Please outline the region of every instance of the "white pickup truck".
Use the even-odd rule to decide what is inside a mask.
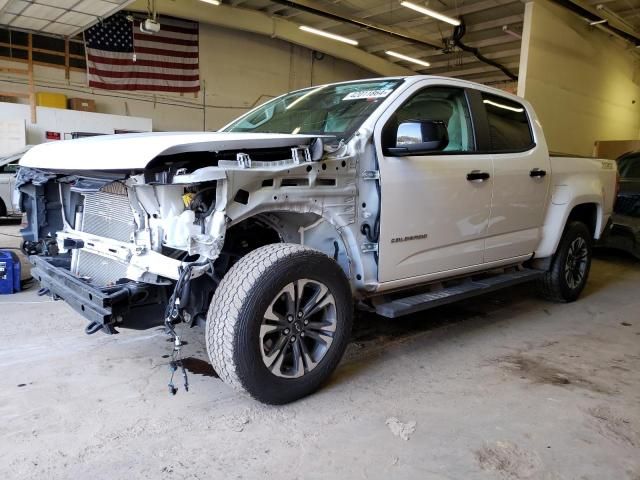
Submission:
[[[542,129],[531,106],[521,98],[481,85],[433,75],[355,81],[314,87],[283,95],[245,114],[216,133],[160,133],[105,136],[35,146],[22,158],[18,180],[29,225],[22,231],[32,250],[33,275],[54,298],[61,298],[89,321],[86,331],[114,333],[118,327],[140,328],[164,322],[180,349],[177,323],[203,324],[210,362],[224,381],[263,402],[275,404],[290,402],[315,391],[336,367],[348,342],[354,307],[396,317],[521,282],[536,281],[543,296],[565,302],[576,300],[584,286],[590,269],[592,241],[602,234],[611,212],[616,190],[616,167],[613,161],[549,155]]]

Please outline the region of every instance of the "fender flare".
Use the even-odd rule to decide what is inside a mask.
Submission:
[[[593,233],[595,239],[599,239],[605,225],[605,220],[603,215],[602,198],[600,195],[592,194],[584,194],[573,198],[568,203],[554,203],[553,198],[549,205],[543,226],[542,239],[535,251],[534,258],[544,258],[552,256],[555,252],[558,246],[568,220],[571,213],[577,206],[587,204],[594,204],[597,210],[596,219],[596,224]]]

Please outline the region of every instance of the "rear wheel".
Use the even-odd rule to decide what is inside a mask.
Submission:
[[[336,262],[320,252],[299,245],[287,244],[274,244],[256,249],[237,262],[225,276],[215,293],[208,314],[206,332],[207,348],[212,365],[225,382],[265,403],[280,404],[293,401],[315,391],[330,375],[336,367],[347,345],[352,322],[352,298],[348,281]]]
[[[549,270],[539,282],[539,292],[543,297],[554,301],[565,302],[575,301],[579,296],[585,286],[590,269],[592,257],[592,244],[591,235],[587,227],[581,222],[573,221],[566,227]]]

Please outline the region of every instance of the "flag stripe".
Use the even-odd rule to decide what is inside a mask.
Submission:
[[[113,90],[123,90],[130,91],[134,90],[149,91],[161,91],[178,93],[183,92],[181,93],[198,92],[200,89],[199,84],[195,86],[176,86],[175,83],[165,86],[160,86],[156,84],[146,85],[128,83],[123,85],[115,85],[111,83],[105,83],[95,80],[91,80],[91,87]]]
[[[133,62],[131,57],[124,59],[120,59],[104,58],[93,55],[89,55],[89,60],[98,67],[116,70],[124,68],[131,68],[135,65],[139,69],[143,69],[147,67],[158,69],[158,68],[170,70],[185,70],[197,72],[199,68],[197,63],[191,64],[170,62],[137,58],[136,62]]]
[[[197,65],[192,65],[151,62],[138,59],[135,63],[130,60],[123,62],[115,63],[95,61],[92,62],[94,67],[105,70],[119,71],[136,69],[142,71],[152,70],[157,71],[166,71],[169,73],[183,72],[189,75],[198,74],[199,69]]]
[[[198,28],[188,28],[171,25],[160,20],[161,25],[161,29],[169,32],[180,33],[192,35],[198,35]]]
[[[120,89],[122,86],[131,85],[136,85],[151,86],[155,85],[162,86],[176,86],[184,88],[188,88],[197,87],[199,83],[198,81],[178,81],[157,79],[135,78],[108,78],[106,79],[96,75],[89,74],[92,80],[106,84],[110,84]]]
[[[112,78],[125,78],[129,79],[134,78],[157,79],[164,80],[189,81],[199,81],[199,74],[191,75],[177,74],[159,73],[156,68],[152,71],[141,71],[140,69],[132,70],[111,71],[94,68],[89,68],[89,73],[98,76]]]
[[[86,48],[89,59],[104,63],[122,64],[123,62],[131,63],[133,59],[133,52],[110,52],[101,50]],[[173,58],[169,59],[165,56],[148,54],[143,54],[137,52],[136,57],[137,63],[142,61],[151,62],[158,64],[165,62],[178,65],[183,65],[187,68],[192,68],[192,66],[198,66],[198,58]]]
[[[100,82],[113,84],[114,86],[119,85],[133,84],[142,85],[174,85],[184,87],[190,87],[197,86],[199,82],[196,80],[180,81],[159,79],[139,78],[103,78],[96,74],[89,73],[89,76],[96,81]]]
[[[175,51],[173,50],[163,49],[144,47],[138,47],[136,42],[135,53],[145,53],[157,55],[162,55],[170,57],[175,57],[182,58],[180,57],[193,58],[198,58],[198,51],[192,52]]]
[[[198,27],[198,22],[191,21],[168,16],[160,15],[158,21],[163,25],[167,25],[179,27],[189,29],[195,30],[197,33]],[[143,14],[138,13],[133,16],[139,20],[143,20],[147,18],[147,16]]]
[[[166,43],[175,45],[190,46],[197,48],[198,46],[198,41],[196,36],[195,39],[180,39],[171,37],[167,37],[162,35],[152,35],[136,33],[134,34],[136,43],[140,41],[155,43]]]
[[[155,49],[163,51],[170,51],[175,54],[192,53],[198,53],[198,46],[189,46],[172,44],[165,42],[161,43],[151,42],[144,40],[140,40],[136,37],[134,44],[134,48],[137,52],[141,52],[141,48]]]

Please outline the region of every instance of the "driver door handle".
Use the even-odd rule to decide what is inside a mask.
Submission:
[[[546,171],[542,169],[536,168],[535,168],[530,171],[529,176],[535,178],[541,178],[545,176],[546,176]]]
[[[475,182],[482,182],[490,178],[490,174],[487,172],[483,172],[479,170],[474,170],[468,173],[467,174],[466,178],[468,181]]]

